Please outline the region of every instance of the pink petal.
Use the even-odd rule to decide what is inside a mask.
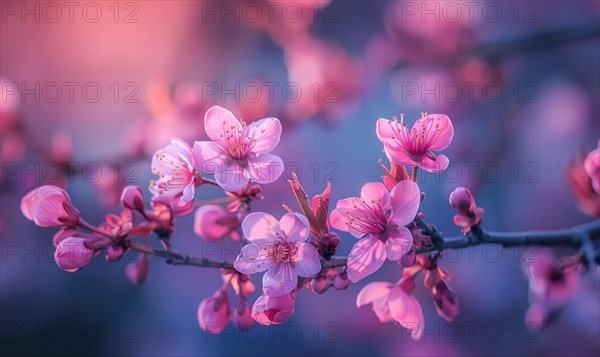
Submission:
[[[404,327],[411,330],[411,337],[416,340],[422,337],[424,329],[424,319],[422,309],[419,303],[414,296],[406,294],[402,288],[398,287],[391,290],[389,297],[389,304],[390,312],[394,320],[401,324]]]
[[[278,221],[271,215],[263,212],[255,212],[247,215],[242,224],[242,230],[246,239],[253,243],[261,244],[262,243],[268,243],[274,241],[279,237],[275,234],[281,232]]]
[[[417,166],[420,164],[414,160],[409,156],[407,155],[405,150],[401,147],[392,145],[391,143],[386,143],[384,146],[384,150],[388,159],[394,163],[409,166]]]
[[[425,118],[417,120],[412,129],[417,128],[417,131],[425,129],[425,141],[429,150],[439,151],[447,148],[453,138],[454,132],[453,126],[448,116],[441,114],[429,114]]]
[[[274,149],[277,145],[279,143],[282,129],[280,121],[276,118],[265,118],[250,124],[247,129],[248,137],[252,138],[255,142],[252,151],[259,154],[268,153]]]
[[[398,227],[391,231],[388,238],[386,242],[386,249],[387,259],[392,260],[399,260],[403,256],[411,251],[411,249],[413,246],[413,239],[412,235],[408,229],[404,227]]]
[[[306,217],[300,214],[296,213],[287,213],[280,219],[279,224],[280,228],[285,234],[287,241],[292,242],[301,242],[305,241],[308,237],[309,233],[309,223]]]
[[[317,274],[321,270],[321,266],[320,257],[318,252],[315,247],[310,244],[306,243],[298,243],[297,246],[298,250],[296,255],[294,258],[296,274],[302,277],[308,277]]]
[[[228,211],[223,207],[218,205],[206,205],[200,207],[196,210],[194,224],[194,232],[199,236],[211,240],[218,240],[226,237],[231,232],[239,227],[239,222],[235,214]]]
[[[365,201],[368,205],[384,211],[389,208],[391,198],[388,190],[382,183],[376,182],[369,182],[362,186],[361,193],[361,199]]]
[[[244,172],[246,177],[254,182],[262,184],[268,184],[274,182],[280,177],[284,170],[284,165],[282,160],[277,156],[269,154],[261,154],[249,160],[248,165]]]
[[[390,312],[389,303],[387,297],[377,300],[375,300],[372,305],[372,309],[378,319],[382,323],[386,323],[394,321],[392,316]]]
[[[385,118],[379,118],[376,124],[376,133],[379,139],[383,143],[392,142],[398,140],[398,132],[400,129],[401,124],[391,120],[383,119]]]
[[[219,106],[213,106],[206,112],[204,122],[206,133],[212,141],[225,147],[228,147],[228,141],[227,139],[232,137],[237,138],[243,128],[241,122],[228,110]]]
[[[330,215],[330,223],[332,227],[342,231],[351,233],[354,237],[359,238],[363,237],[365,234],[364,232],[360,232],[355,230],[351,227],[347,225],[348,221],[347,216],[343,214],[341,210],[335,208]],[[340,202],[344,200],[340,200],[338,203],[338,206]]]
[[[85,246],[86,238],[71,237],[61,240],[58,244],[54,256],[57,265],[62,269],[69,272],[74,272],[84,267],[90,263],[94,255],[93,250],[89,249]]]
[[[439,173],[445,171],[449,164],[449,159],[444,155],[437,155],[436,159],[434,160],[429,157],[425,155],[419,165],[423,170],[433,173]]]
[[[219,172],[219,168],[226,163],[228,157],[222,146],[219,145],[213,142],[208,141],[198,142],[197,140],[194,144],[193,151],[196,161],[200,167],[201,172],[212,174]]]
[[[243,174],[243,170],[237,162],[233,160],[228,160],[227,162],[221,165],[217,168],[217,172],[215,172],[215,180],[224,190],[233,192],[238,191],[244,188],[248,182],[248,180]]]
[[[273,263],[268,252],[268,248],[266,245],[262,247],[259,245],[251,243],[243,247],[239,255],[234,262],[234,266],[236,270],[244,274],[251,274],[264,271],[272,267]]]
[[[372,303],[377,300],[387,298],[387,294],[388,295],[393,284],[389,282],[373,282],[364,286],[361,290],[357,296],[356,301],[356,306],[359,307]]]
[[[386,258],[386,249],[385,244],[378,239],[378,237],[371,236],[360,240],[354,245],[348,257],[348,276],[351,281],[355,283],[378,270],[384,262]]]
[[[417,184],[411,181],[401,181],[391,190],[390,194],[392,203],[391,202],[392,209],[391,218],[398,226],[404,226],[410,223],[415,217],[418,211],[421,197],[419,188]]]
[[[296,286],[298,281],[296,272],[289,263],[276,263],[263,275],[263,292],[270,297],[278,297],[290,293]]]

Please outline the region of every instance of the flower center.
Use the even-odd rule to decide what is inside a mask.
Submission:
[[[359,198],[354,199],[354,207],[356,211],[352,213],[348,212],[347,215],[348,220],[347,225],[358,232],[380,234],[386,231],[388,221],[385,213],[379,201],[366,202]]]
[[[293,261],[293,257],[297,254],[298,248],[296,244],[287,241],[283,239],[279,239],[273,243],[269,249],[269,253],[275,262],[281,262],[288,263]]]

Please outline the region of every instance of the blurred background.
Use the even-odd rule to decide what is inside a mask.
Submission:
[[[355,297],[367,280],[320,296],[305,291],[297,297],[295,316],[286,324],[240,332],[229,326],[222,335],[208,335],[199,328],[196,316],[197,305],[222,284],[214,270],[167,265],[151,256],[149,281],[142,287],[133,286],[124,276],[124,266],[134,255],[112,264],[98,256],[90,266],[73,275],[58,269],[53,259],[52,230],[37,228],[20,214],[19,199],[31,188],[48,183],[64,186],[88,222],[100,223],[106,213],[117,213],[120,188],[131,183],[146,188],[151,177],[149,156],[176,136],[190,142],[204,139],[203,112],[217,103],[249,122],[268,116],[280,117],[284,132],[276,152],[287,165],[281,179],[263,188],[265,198],[252,208],[281,216],[283,203],[298,208],[286,181],[296,171],[309,195],[321,192],[328,180],[333,185],[332,202],[357,194],[364,183],[381,179],[377,159],[386,159],[375,133],[375,120],[404,114],[409,125],[423,112],[448,114],[455,126],[455,138],[446,153],[452,164],[442,175],[421,174],[418,182],[427,195],[421,209],[445,234],[459,234],[447,196],[457,185],[470,188],[485,211],[484,226],[490,230],[553,229],[584,223],[592,219],[579,211],[564,174],[580,149],[594,149],[600,136],[600,1],[587,1],[165,1],[0,1],[1,153],[0,350],[3,355],[193,356],[202,355],[361,355],[446,356],[597,355],[600,349],[599,270],[584,275],[577,296],[546,330],[531,332],[523,322],[528,303],[528,285],[520,265],[527,250],[478,248],[449,253],[443,264],[453,275],[452,286],[460,298],[461,314],[450,324],[436,314],[430,293],[419,284],[416,292],[425,312],[426,330],[423,341],[413,341],[401,326],[379,323],[369,308],[355,308]],[[179,219],[173,244],[179,250],[202,258],[234,260],[239,245],[206,243],[192,232],[193,215]],[[367,281],[399,279],[399,266],[389,263]],[[217,190],[201,186],[196,195],[207,199],[221,197]],[[347,255],[355,239],[344,235],[338,252]]]

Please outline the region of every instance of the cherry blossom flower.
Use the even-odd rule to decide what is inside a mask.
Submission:
[[[72,204],[69,196],[66,191],[56,186],[46,185],[34,189],[25,195],[21,202],[21,210],[24,216],[40,227],[56,227],[66,225],[75,226],[79,221],[80,213]]]
[[[484,213],[484,209],[476,206],[476,203],[473,196],[469,190],[462,187],[458,187],[450,194],[449,199],[450,204],[460,213],[454,216],[454,223],[463,228],[464,234],[468,234],[472,227],[478,226]]]
[[[232,316],[229,304],[229,300],[226,289],[219,289],[210,297],[201,301],[198,308],[197,315],[198,321],[202,329],[207,332],[213,334],[218,334],[222,332],[231,320]]]
[[[312,245],[303,242],[309,237],[309,225],[307,219],[302,215],[289,213],[284,215],[278,222],[272,215],[260,212],[256,212],[247,216],[242,223],[242,231],[250,244],[244,246],[234,263],[235,268],[240,272],[246,274],[251,274],[267,270],[263,277],[263,292],[270,297],[282,296],[292,291],[297,285],[298,276],[307,277],[318,273],[321,269],[320,258],[316,249]]]
[[[595,191],[600,194],[600,139],[598,143],[598,148],[589,153],[586,158],[584,162],[584,168],[586,172],[592,180],[592,184]]]
[[[269,154],[279,143],[281,132],[281,124],[277,118],[267,118],[259,120],[248,125],[238,119],[229,111],[219,106],[214,106],[205,113],[205,130],[211,141],[195,142],[194,147],[194,153],[198,161],[203,163],[202,168],[203,172],[214,174],[217,182],[222,188],[228,191],[239,191],[250,181],[262,184],[271,183],[278,179],[284,169],[282,160],[277,156]]]
[[[229,236],[235,240],[239,240],[239,235],[237,231],[241,225],[240,220],[237,213],[227,211],[224,207],[217,205],[206,205],[196,209],[194,224],[194,232],[201,237],[210,240],[219,240]]]
[[[426,115],[423,112],[423,117],[415,122],[411,130],[403,123],[403,115],[401,115],[401,120],[399,124],[396,120],[391,121],[386,119],[380,118],[377,122],[376,128],[377,136],[384,146],[384,150],[391,162],[414,167],[420,167],[428,172],[437,173],[444,171],[447,167],[449,163],[449,159],[444,155],[437,155],[432,152],[437,151],[447,148],[453,138],[454,130],[451,122],[447,115],[439,114],[434,114]]]
[[[523,267],[527,275],[529,282],[529,297],[531,304],[527,312],[526,317],[527,322],[541,328],[548,323],[550,318],[564,306],[576,293],[579,285],[579,276],[577,270],[572,267],[562,267],[556,262],[552,253],[548,250],[544,249],[540,249],[524,263]]]
[[[153,194],[155,200],[165,203],[173,203],[173,206],[178,207],[184,206],[192,201],[194,197],[195,184],[198,176],[196,175],[195,168],[196,161],[189,145],[180,139],[177,138],[172,140],[170,145],[157,151],[153,156],[151,169],[153,173],[159,175],[159,179],[155,182],[151,181],[150,190]]]
[[[88,265],[91,261],[95,254],[94,250],[87,247],[85,243],[89,241],[89,238],[72,236],[64,239],[59,242],[54,253],[55,262],[60,268],[68,272],[74,272]]]
[[[255,321],[264,326],[277,325],[284,323],[293,315],[295,306],[294,298],[291,293],[276,297],[270,297],[266,295],[261,295],[254,303],[251,314]]]
[[[421,306],[417,300],[412,294],[414,290],[415,284],[413,278],[402,278],[396,285],[389,282],[373,282],[365,286],[360,292],[357,297],[356,302],[357,307],[372,304],[372,308],[375,314],[381,323],[385,323],[395,321],[405,328],[410,329],[411,337],[417,341],[422,336],[424,329],[424,318]]]
[[[412,248],[413,238],[409,230],[403,226],[412,222],[418,210],[420,201],[420,192],[417,184],[411,181],[401,181],[390,191],[381,183],[367,183],[361,188],[361,198],[352,197],[338,201],[337,206],[331,213],[331,225],[340,230],[349,232],[357,238],[367,237],[358,241],[352,249],[348,257],[348,276],[352,282],[356,282],[377,271],[384,262],[386,258],[390,260],[398,260]]]

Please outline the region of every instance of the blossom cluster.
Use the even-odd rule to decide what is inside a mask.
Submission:
[[[389,168],[378,162],[384,173],[381,182],[369,182],[363,185],[358,196],[340,199],[330,212],[331,185],[310,200],[295,174],[289,183],[299,205],[298,211],[284,204],[286,212],[279,219],[266,212],[251,212],[251,202],[262,197],[261,185],[275,182],[283,173],[283,160],[272,153],[280,141],[282,126],[277,118],[266,118],[247,124],[222,107],[214,106],[205,113],[204,125],[209,141],[195,141],[192,146],[178,137],[153,155],[151,171],[159,177],[150,184],[150,208],[146,205],[142,188],[132,186],[123,187],[120,201],[123,208],[120,214],[107,214],[104,222],[96,226],[84,220],[65,190],[55,186],[41,186],[26,194],[21,203],[22,214],[39,226],[60,228],[53,238],[56,264],[63,270],[73,272],[82,269],[103,251],[106,262],[118,262],[128,251],[138,251],[138,258],[126,266],[125,273],[129,280],[140,286],[147,280],[149,268],[148,255],[157,255],[174,264],[185,264],[219,268],[224,282],[213,295],[201,301],[197,313],[200,328],[210,333],[219,333],[231,322],[237,329],[250,329],[256,322],[262,325],[282,324],[294,314],[296,297],[304,290],[323,295],[328,289],[344,290],[352,283],[358,283],[378,271],[386,261],[392,261],[401,270],[397,282],[377,281],[365,285],[355,299],[357,307],[370,305],[381,323],[396,322],[410,330],[413,339],[421,338],[424,328],[424,317],[421,305],[413,294],[417,286],[417,276],[423,274],[423,286],[431,292],[435,309],[442,318],[452,321],[460,311],[457,295],[449,286],[450,274],[441,266],[443,243],[419,210],[425,195],[419,187],[416,173],[419,168],[432,173],[444,172],[449,162],[448,157],[437,152],[446,149],[452,141],[454,129],[448,115],[423,113],[410,129],[404,121],[404,114],[392,120],[378,119],[375,130],[390,164]],[[574,293],[580,261],[574,260],[556,266],[552,257],[525,268],[531,283],[531,306],[527,318],[540,325]],[[198,260],[178,252],[173,247],[177,218],[195,212],[194,233],[206,240],[240,239],[244,244],[233,263]],[[484,210],[477,206],[473,195],[467,188],[459,187],[449,196],[449,204],[457,210],[454,222],[470,240],[478,237]],[[582,165],[592,191],[599,193],[600,149],[589,154]],[[204,185],[218,186],[227,197],[215,200],[197,200],[196,189]],[[262,293],[252,305],[249,300],[256,290],[251,274],[262,274]],[[347,258],[336,257],[336,252],[340,244],[352,246]],[[151,235],[156,235],[163,249],[149,246]],[[229,286],[234,292],[236,304],[230,305]],[[339,233],[348,234],[343,240]]]

